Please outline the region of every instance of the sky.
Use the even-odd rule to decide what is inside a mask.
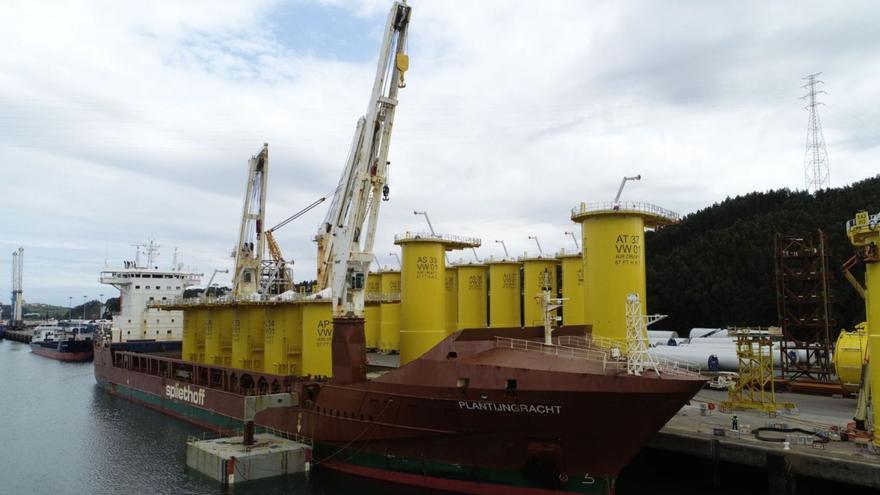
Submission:
[[[651,202],[686,215],[735,195],[778,188],[804,189],[804,156],[808,113],[803,107],[803,76],[822,71],[821,119],[829,155],[831,186],[842,186],[880,173],[880,10],[878,2],[526,1],[495,0],[465,1],[410,0],[409,69],[399,100],[390,150],[391,201],[382,204],[375,253],[382,264],[393,264],[393,235],[427,227],[414,210],[427,210],[437,232],[482,238],[481,257],[504,255],[498,240],[504,240],[511,254],[536,253],[535,235],[546,253],[572,248],[570,209],[582,202],[611,201],[623,176],[641,174],[643,180],[627,184],[622,200]],[[273,225],[336,188],[357,120],[366,110],[384,25],[391,3],[385,0],[261,1],[5,1],[0,6],[0,206],[0,302],[9,303],[11,251],[24,246],[24,300],[62,305],[117,293],[97,280],[103,267],[134,258],[135,245],[155,239],[164,265],[177,249],[179,262],[207,275],[232,265],[229,255],[237,239],[249,157],[269,142],[268,225]],[[327,209],[323,205],[275,233],[298,281],[315,277],[315,233]]]

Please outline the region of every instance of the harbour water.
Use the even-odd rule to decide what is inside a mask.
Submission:
[[[187,437],[201,435],[203,430],[146,408],[106,394],[95,385],[92,363],[65,363],[33,355],[28,345],[0,340],[0,493],[5,494],[221,494],[294,494],[322,495],[355,493],[359,495],[384,494],[423,494],[436,493],[318,470],[308,474],[245,484],[226,489],[199,474],[185,469],[185,444]],[[715,490],[703,470],[684,458],[669,462],[670,456],[646,451],[624,473],[618,484],[618,495],[662,494],[683,495],[741,493],[743,488],[762,486],[762,473],[751,469],[731,474],[727,479],[737,481]]]
[[[124,400],[110,396],[95,386],[92,363],[65,363],[33,355],[28,345],[5,340],[0,342],[0,482],[0,493],[7,495],[28,494],[213,494],[224,493],[219,485],[197,473],[185,470],[185,443],[188,436],[202,434],[203,430]],[[328,473],[315,472],[307,476],[291,476],[283,479],[240,485],[224,492],[239,495],[258,494],[318,495],[356,492],[362,494],[413,493],[395,486]]]

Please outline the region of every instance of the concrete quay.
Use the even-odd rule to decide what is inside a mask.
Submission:
[[[33,330],[19,331],[7,330],[4,335],[4,338],[10,340],[22,343],[30,343],[33,337]]]
[[[794,414],[778,414],[774,417],[755,411],[734,411],[724,414],[717,409],[707,417],[701,414],[701,403],[719,403],[726,398],[727,393],[707,390],[702,392],[687,406],[682,409],[648,444],[649,448],[710,460],[716,477],[722,463],[748,466],[767,470],[769,493],[792,494],[804,492],[797,488],[798,480],[817,479],[880,491],[880,456],[871,452],[865,442],[832,440],[826,443],[812,442],[807,435],[797,433],[789,434],[790,447],[786,450],[783,443],[758,440],[752,433],[736,432],[731,429],[733,416],[737,416],[740,430],[755,429],[773,424],[810,430],[819,429],[826,431],[838,426],[843,431],[855,410],[855,399],[781,393],[777,393],[777,402],[793,402],[799,406]],[[778,438],[787,437],[784,433],[766,433]]]

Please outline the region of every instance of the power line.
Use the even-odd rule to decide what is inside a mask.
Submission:
[[[809,115],[804,162],[806,188],[811,194],[830,187],[830,173],[828,155],[817,107],[825,104],[816,100],[819,94],[827,94],[824,90],[817,90],[817,84],[825,84],[817,78],[822,72],[808,75],[803,79],[808,81],[803,87],[809,92],[801,98],[809,102],[804,108],[809,111]]]

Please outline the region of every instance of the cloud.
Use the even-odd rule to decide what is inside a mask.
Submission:
[[[880,8],[870,2],[849,4],[845,9],[817,2],[711,4],[698,2],[434,2],[414,0],[408,48],[412,61],[397,113],[391,147],[391,202],[383,204],[375,254],[389,264],[394,233],[426,228],[412,210],[428,210],[439,231],[482,237],[481,255],[502,254],[494,239],[504,239],[512,253],[536,250],[528,235],[538,235],[546,252],[571,247],[569,209],[579,203],[612,199],[621,176],[642,173],[644,180],[627,185],[625,199],[650,201],[686,214],[731,195],[779,187],[802,188],[805,123],[800,77],[824,70],[826,106],[821,108],[835,186],[873,175],[880,152],[876,101],[880,66],[875,28]],[[248,158],[266,141],[270,146],[269,225],[276,223],[336,187],[358,116],[365,110],[389,2],[382,0],[328,0],[320,2],[6,2],[0,6],[0,25],[8,49],[0,51],[0,208],[7,213],[0,253],[24,244],[26,299],[66,304],[68,295],[110,293],[96,278],[104,262],[132,258],[133,244],[152,237],[162,244],[166,260],[177,245],[182,260],[208,274],[231,263],[228,254],[236,238]],[[311,240],[324,214],[324,205],[276,233],[298,279],[314,277],[315,252]],[[0,254],[0,282],[8,278],[8,257]]]

